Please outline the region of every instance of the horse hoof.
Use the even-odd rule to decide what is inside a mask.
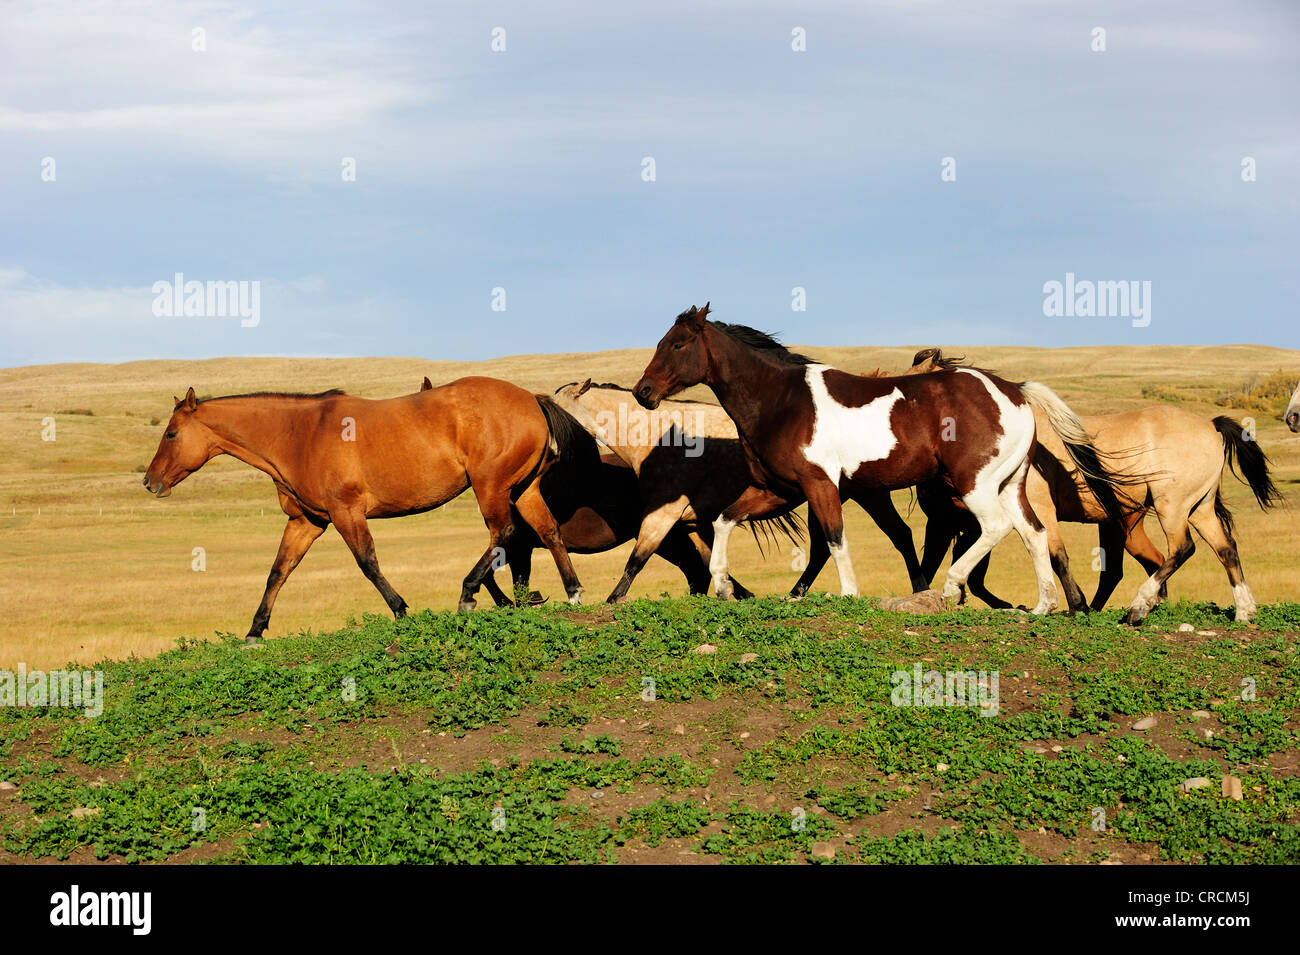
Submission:
[[[476,609],[477,603],[473,598],[460,601],[458,608],[458,612],[470,612]]]

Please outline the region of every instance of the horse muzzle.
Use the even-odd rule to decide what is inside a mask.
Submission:
[[[651,410],[655,410],[662,399],[662,394],[656,393],[654,386],[643,378],[634,390],[634,395],[638,403],[644,408]]]
[[[172,489],[161,479],[151,482],[147,474],[143,480],[143,484],[147,490],[157,498],[164,498],[170,496]]]
[[[1285,422],[1292,433],[1300,432],[1300,412],[1293,411],[1289,411],[1285,418]]]

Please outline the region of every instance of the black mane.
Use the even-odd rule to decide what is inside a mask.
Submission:
[[[943,355],[941,349],[936,347],[923,348],[915,354],[912,364],[913,367],[921,364],[927,360],[931,360],[936,366],[942,369],[948,369],[962,367],[972,367],[966,361],[965,356],[952,357]]]
[[[711,324],[735,340],[780,362],[793,365],[802,365],[817,364],[815,360],[805,355],[793,352],[771,335],[748,326],[712,321]],[[687,311],[678,316],[676,323],[682,323],[691,318],[693,313]]]
[[[335,388],[317,393],[302,393],[267,391],[210,397],[198,400],[200,404],[212,401],[237,398],[263,398],[319,399],[329,397],[345,395],[345,390]]]

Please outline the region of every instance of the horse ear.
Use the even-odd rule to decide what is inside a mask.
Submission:
[[[187,391],[184,401],[184,407],[189,411],[194,411],[197,406],[197,398],[194,390],[191,386]]]
[[[579,397],[588,391],[593,383],[590,377],[584,381],[574,396]]]
[[[433,386],[428,376],[425,376],[422,383],[421,390],[422,391],[432,390]]]
[[[706,305],[698,310],[697,318],[701,320],[706,319],[709,312],[711,303],[706,301]]]

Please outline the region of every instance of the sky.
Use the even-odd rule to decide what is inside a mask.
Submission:
[[[441,360],[653,346],[682,309],[711,300],[714,318],[760,327],[801,345],[1093,345],[1257,343],[1296,347],[1300,186],[1300,3],[1289,0],[1098,2],[883,0],[617,3],[74,2],[0,4],[0,365],[255,355],[405,355]],[[1124,282],[1132,303],[1047,315],[1048,287]],[[212,313],[207,284],[234,282],[257,294],[256,320]],[[201,286],[194,314],[167,315],[160,302],[177,273]]]

